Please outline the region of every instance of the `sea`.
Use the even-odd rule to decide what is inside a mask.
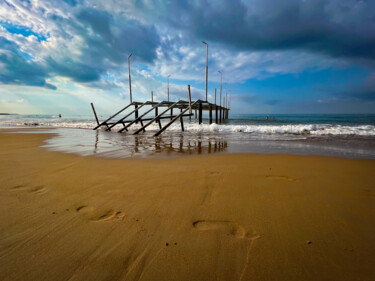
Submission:
[[[209,124],[208,116],[204,116],[203,124],[199,124],[197,119],[184,117],[184,131],[181,131],[181,125],[179,121],[173,124],[162,134],[158,137],[153,136],[158,130],[158,123],[153,123],[143,132],[137,135],[133,135],[136,129],[141,128],[139,123],[130,127],[128,132],[117,133],[123,127],[119,125],[106,132],[105,126],[95,131],[96,122],[94,116],[78,115],[70,116],[46,115],[0,115],[0,128],[19,128],[16,133],[31,133],[40,132],[52,134],[51,138],[47,139],[43,145],[44,149],[88,156],[111,157],[110,158],[183,156],[188,155],[234,153],[289,154],[336,156],[334,157],[375,159],[375,114],[275,114],[271,115],[261,114],[230,114],[229,118],[221,124]],[[100,121],[104,121],[109,116],[99,116]],[[166,120],[161,123],[165,124],[170,120]]]

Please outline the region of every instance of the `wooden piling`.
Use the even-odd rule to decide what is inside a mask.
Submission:
[[[135,119],[137,119],[139,115],[138,112],[137,107],[138,109],[138,104],[135,104],[135,110],[136,108],[135,115]],[[138,123],[137,121],[136,123]]]
[[[188,94],[189,110],[189,115],[190,113],[189,117],[189,120],[191,120],[192,109],[191,106],[191,92],[190,85],[187,85],[188,90]]]
[[[200,102],[199,105],[199,124],[203,123],[202,122],[202,112],[203,114],[202,110],[203,106],[202,107],[202,102]]]
[[[215,107],[215,123],[218,124],[218,108],[216,104]]]
[[[181,113],[180,121],[181,125],[181,130],[184,131],[184,128],[183,117]],[[181,107],[180,112],[182,113],[183,109]]]
[[[99,121],[94,107],[93,103],[91,103],[91,106],[94,113],[95,119],[96,119],[97,125],[99,125]]]
[[[210,105],[209,108],[209,124],[212,124],[212,105]]]

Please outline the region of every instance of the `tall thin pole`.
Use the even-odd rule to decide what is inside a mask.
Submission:
[[[130,59],[132,55],[131,53],[128,57],[128,62],[129,78],[129,83],[130,99],[130,103],[132,103],[132,95],[131,80],[130,65]]]
[[[206,101],[207,103],[208,87],[208,44],[204,41],[201,42],[204,43],[206,46],[206,89],[205,87],[206,93]]]
[[[228,92],[230,92],[229,101],[229,108],[231,108],[231,90]]]
[[[167,78],[167,88],[168,102],[170,101],[169,96],[169,77],[172,75],[168,75]]]
[[[217,71],[220,73],[220,107],[221,107],[222,93],[222,72],[221,71]]]
[[[225,98],[226,102],[225,107],[228,108],[228,93],[227,82],[226,84],[226,100]]]
[[[216,87],[215,90],[215,107],[217,103],[216,102]]]
[[[153,103],[153,91],[151,91],[151,97]]]

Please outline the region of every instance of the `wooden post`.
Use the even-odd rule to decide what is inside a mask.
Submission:
[[[136,110],[135,113],[135,119],[137,119],[139,115],[138,114],[138,110]],[[138,107],[138,104],[135,104],[135,109],[139,108]],[[137,121],[136,123],[138,123]]]
[[[190,85],[188,85],[188,95],[189,109],[189,114],[192,114],[191,99],[191,94]]]
[[[220,105],[219,110],[219,123],[222,123],[222,108]]]
[[[215,123],[218,124],[218,108],[216,104],[215,107]]]
[[[99,121],[94,107],[93,103],[91,103],[91,106],[94,113],[95,119],[96,119],[97,125],[99,125]]]
[[[184,125],[183,120],[183,116],[181,115],[180,119],[181,125],[181,130],[184,131]],[[181,107],[180,112],[182,113],[183,109]]]
[[[225,107],[228,108],[228,95],[227,82],[226,85],[226,90],[225,103]]]
[[[212,105],[210,105],[209,108],[209,124],[212,124]]]
[[[155,117],[158,116],[158,107],[155,107]],[[157,120],[156,119],[155,123],[159,122]]]
[[[143,123],[141,119],[140,123],[143,128]],[[142,130],[145,132],[145,129]]]
[[[201,101],[199,104],[199,124],[203,123],[202,122],[202,106],[203,108],[202,103]]]
[[[191,94],[190,85],[186,86],[188,87],[188,94],[189,110],[189,115],[190,113],[189,117],[189,120],[191,120],[192,109],[191,104]]]
[[[205,93],[205,100],[207,103],[208,99],[207,101],[208,87],[208,44],[204,41],[201,42],[204,43],[206,46],[206,78]]]
[[[197,109],[195,109],[195,119],[197,119]]]
[[[215,90],[215,106],[217,104],[216,101],[216,87]]]
[[[170,117],[171,115],[171,121],[173,118],[173,108],[171,108],[170,113],[171,111]]]
[[[151,91],[151,99],[153,103],[153,91]]]
[[[131,80],[130,65],[130,59],[132,55],[131,53],[128,58],[128,62],[129,76],[129,83],[130,99],[130,103],[132,103],[132,95]]]

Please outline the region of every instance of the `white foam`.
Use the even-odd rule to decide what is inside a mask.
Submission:
[[[293,125],[221,125],[213,124],[209,125],[205,124],[188,124],[184,127],[189,131],[204,132],[215,132],[238,133],[263,134],[282,134],[305,135],[350,135],[371,136],[375,136],[375,126],[371,125],[361,125],[357,126],[337,125],[321,124]],[[179,125],[175,124],[168,129],[171,130],[180,130]]]
[[[343,125],[321,124],[309,124],[287,125],[233,125],[201,124],[185,122],[185,130],[191,132],[214,133],[228,133],[243,134],[266,135],[313,135],[317,136],[330,135],[346,135],[369,136],[375,136],[375,125]],[[74,128],[93,129],[97,124],[93,121],[85,120],[37,119],[11,119],[9,120],[3,120],[0,122],[0,126],[31,126],[46,127]],[[180,131],[181,129],[179,121],[168,128],[169,131]],[[154,123],[147,128],[154,131],[158,130],[158,125]],[[131,126],[132,130],[140,128],[140,124]],[[123,126],[116,126],[115,130],[120,128]]]

